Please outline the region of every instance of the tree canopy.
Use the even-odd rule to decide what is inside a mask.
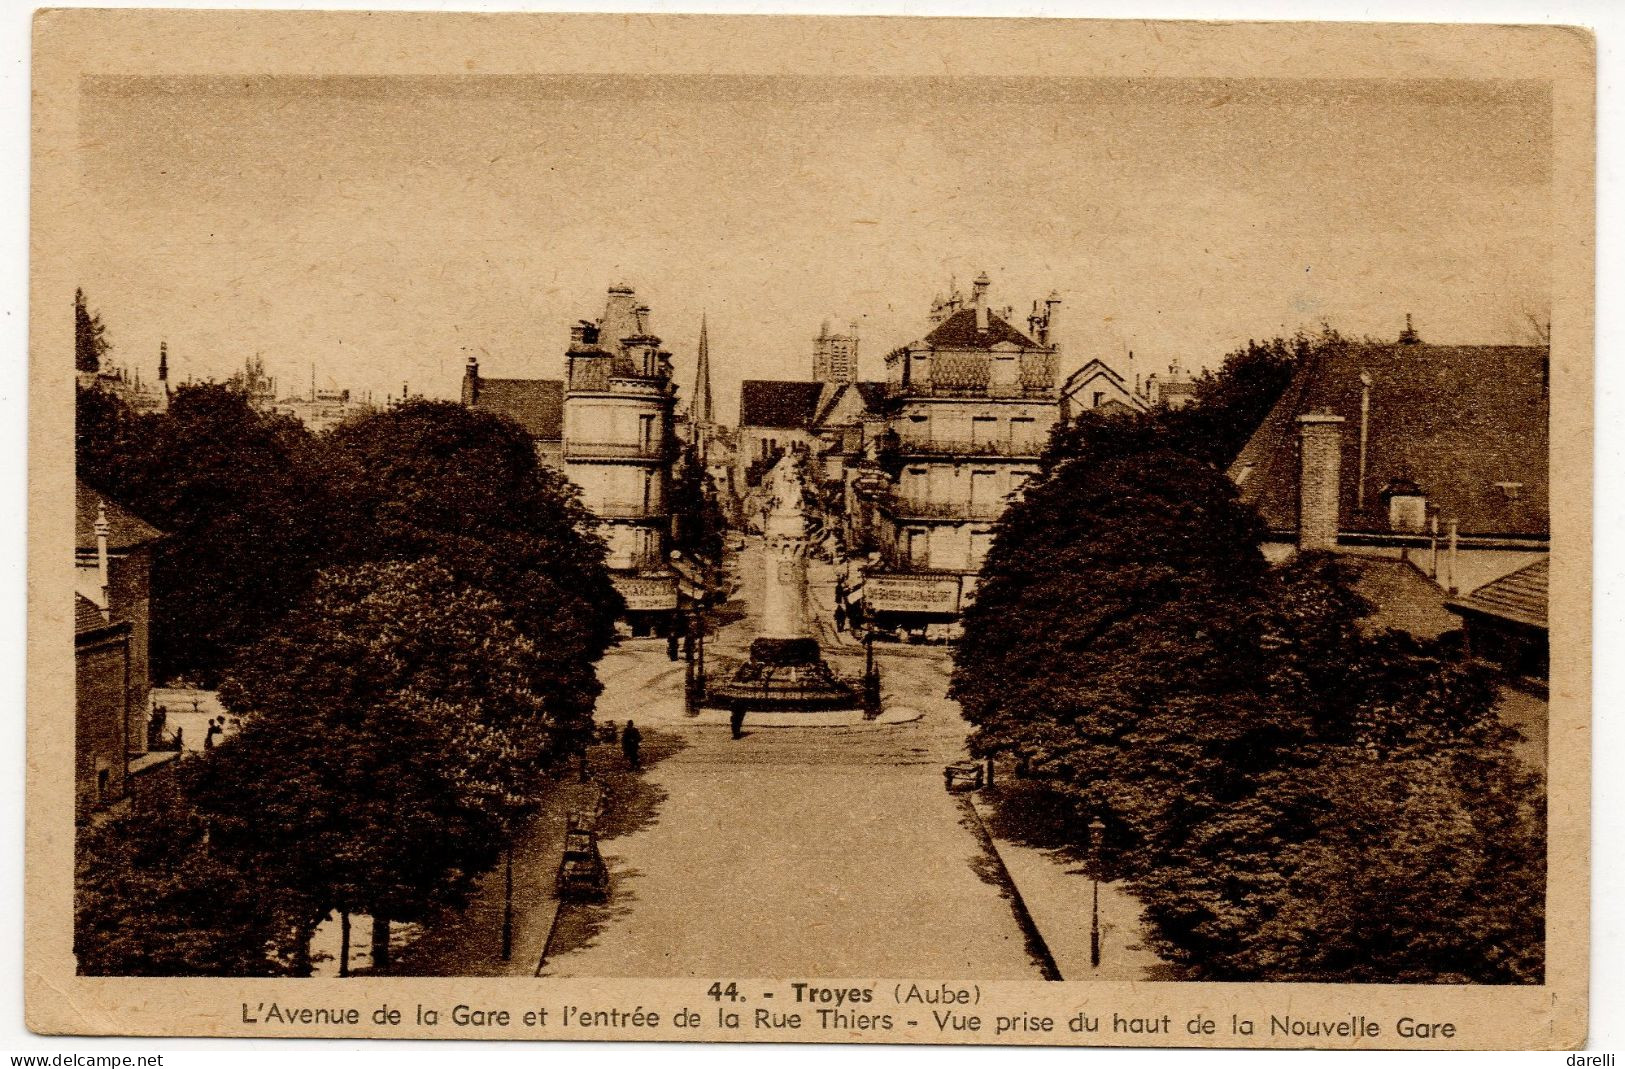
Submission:
[[[1194,455],[1165,411],[1138,416],[1089,413],[1054,437],[1038,475],[1000,521],[957,654],[951,692],[974,725],[973,751],[1014,756],[1032,810],[1005,815],[1060,840],[1100,875],[1125,878],[1145,907],[1149,944],[1191,979],[1528,983],[1541,977],[1544,856],[1540,786],[1511,754],[1512,732],[1495,716],[1496,688],[1487,671],[1466,660],[1454,635],[1432,641],[1370,627],[1347,564],[1327,554],[1303,554],[1271,569],[1258,551],[1262,527],[1209,457]]]
[[[151,578],[152,658],[157,677],[182,675],[212,684],[233,654],[289,612],[308,587],[327,556],[331,499],[316,441],[297,420],[256,412],[242,394],[220,385],[178,386],[165,413],[138,417],[106,393],[80,392],[80,477],[170,535],[156,549]]]
[[[554,696],[532,689],[533,648],[493,597],[460,583],[438,564],[393,562],[345,567],[323,573],[307,601],[270,634],[244,651],[221,689],[222,701],[244,716],[242,731],[193,768],[191,799],[214,824],[219,850],[257,864],[302,907],[307,926],[332,909],[363,911],[382,919],[414,919],[437,907],[462,905],[476,878],[490,867],[518,815],[533,801],[543,767],[568,744],[552,709]]]
[[[614,621],[622,605],[604,566],[606,548],[596,534],[596,519],[581,505],[578,491],[561,473],[538,464],[532,442],[515,423],[494,415],[446,402],[412,402],[334,429],[326,443],[334,492],[335,560],[349,562],[432,559],[461,581],[493,596],[534,649],[535,681],[584,726],[600,688],[592,666],[614,640]]]

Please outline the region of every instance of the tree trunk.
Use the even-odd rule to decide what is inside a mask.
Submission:
[[[349,963],[351,940],[351,919],[349,911],[345,910],[341,912],[341,952],[339,964],[339,977],[349,977]]]
[[[296,937],[293,966],[295,975],[301,977],[310,977],[313,973],[310,949],[310,944],[318,922],[308,919],[300,921]]]
[[[389,953],[390,921],[387,917],[372,916],[371,955],[372,970],[375,974],[387,971],[390,963]]]

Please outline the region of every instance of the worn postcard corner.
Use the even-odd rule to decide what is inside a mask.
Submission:
[[[29,1028],[71,1034],[1460,1049],[1584,1045],[1588,965],[1595,38],[1581,27],[826,18],[44,10],[35,17],[26,990]]]

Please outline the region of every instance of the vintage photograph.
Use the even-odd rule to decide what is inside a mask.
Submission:
[[[1588,410],[1555,419],[1553,343],[1590,334],[1554,297],[1563,211],[1554,192],[1554,80],[1531,77],[1162,76],[977,73],[643,73],[85,73],[74,82],[72,252],[58,287],[33,294],[63,330],[34,351],[34,375],[73,383],[72,459],[74,521],[71,950],[78,977],[686,979],[725,1011],[739,978],[1031,981],[1540,987],[1548,982],[1549,559],[1590,547],[1554,538],[1552,438],[1590,434]],[[866,1038],[930,1042],[889,984],[817,1005]],[[1074,1042],[1181,1040],[1166,1016],[1122,1021]]]

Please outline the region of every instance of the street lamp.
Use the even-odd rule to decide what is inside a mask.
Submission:
[[[1092,818],[1088,826],[1090,834],[1090,847],[1094,863],[1091,867],[1093,887],[1093,896],[1091,926],[1090,955],[1091,967],[1099,968],[1101,957],[1100,944],[1099,897],[1099,865],[1100,857],[1099,842],[1105,826],[1098,816]]]

